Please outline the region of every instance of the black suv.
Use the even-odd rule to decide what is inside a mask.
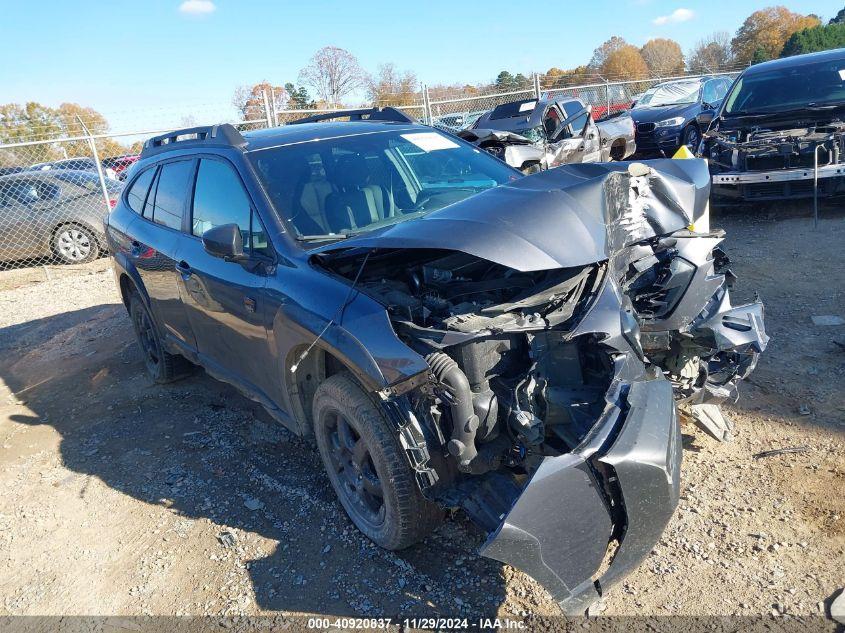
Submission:
[[[636,146],[638,153],[671,155],[681,146],[686,146],[693,152],[697,151],[702,137],[702,130],[697,118],[702,113],[712,113],[718,110],[733,81],[728,77],[703,77],[672,81],[659,84],[646,91],[633,106],[630,115],[636,126]]]
[[[525,178],[496,158],[452,136],[386,111],[350,113],[351,121],[312,122],[241,134],[229,125],[183,130],[148,141],[106,226],[116,277],[151,375],[159,382],[174,379],[198,363],[215,377],[234,384],[295,433],[314,438],[333,488],[353,523],[379,546],[398,550],[423,539],[441,520],[444,508],[462,508],[489,536],[481,553],[522,568],[544,583],[567,610],[581,610],[647,555],[678,503],[680,442],[676,403],[692,408],[733,395],[737,381],[751,369],[766,340],[760,303],[731,308],[725,285],[725,258],[712,256],[722,234],[692,232],[686,227],[702,220],[710,181],[704,161],[656,161],[650,166],[620,163],[568,166]],[[618,545],[609,567],[598,574],[612,541]]]

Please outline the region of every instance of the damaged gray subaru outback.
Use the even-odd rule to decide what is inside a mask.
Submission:
[[[488,536],[480,553],[523,570],[545,585],[566,612],[580,612],[644,559],[659,538],[678,502],[681,447],[678,413],[735,397],[737,382],[752,370],[767,341],[760,301],[734,308],[727,293],[731,276],[718,232],[702,231],[709,192],[708,167],[700,160],[571,165],[526,177],[482,150],[437,130],[391,115],[386,108],[342,122],[312,122],[241,134],[229,125],[183,130],[148,140],[119,201],[105,222],[115,275],[151,376],[161,382],[179,378],[193,362],[244,392],[295,433],[314,439],[339,500],[355,525],[379,546],[399,550],[420,541],[438,525],[447,509],[462,509]]]

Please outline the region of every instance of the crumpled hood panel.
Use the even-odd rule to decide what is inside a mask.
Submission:
[[[709,173],[704,160],[677,160],[661,159],[639,163],[573,164],[546,171],[485,191],[422,217],[316,249],[312,252],[331,252],[355,247],[445,249],[463,252],[521,271],[531,271],[580,266],[607,259],[619,248],[646,238],[685,228],[704,213],[709,193]]]
[[[461,138],[470,142],[480,142],[495,141],[516,144],[533,145],[532,141],[524,136],[513,132],[497,129],[485,129],[472,129],[459,131],[457,135]]]

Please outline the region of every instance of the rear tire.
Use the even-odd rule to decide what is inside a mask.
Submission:
[[[137,291],[131,291],[129,298],[129,312],[138,343],[142,354],[147,372],[154,382],[161,384],[171,382],[190,374],[192,366],[184,357],[166,352],[161,337],[149,311]]]
[[[442,522],[443,511],[422,495],[411,469],[381,409],[358,384],[349,373],[344,372],[330,377],[319,386],[314,397],[313,410],[314,428],[317,444],[330,481],[341,503],[352,521],[361,532],[379,546],[389,550],[404,549],[425,538]]]
[[[58,260],[67,264],[82,264],[92,261],[98,257],[100,252],[99,243],[94,233],[90,228],[77,224],[67,224],[59,227],[55,232],[53,238],[53,251]]]

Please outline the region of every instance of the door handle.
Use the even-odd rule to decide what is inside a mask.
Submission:
[[[192,270],[190,266],[184,260],[179,262],[175,266],[176,271],[180,273],[184,278],[189,278],[192,274]]]

